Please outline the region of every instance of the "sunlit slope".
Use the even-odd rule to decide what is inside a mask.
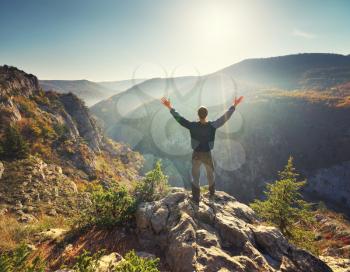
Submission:
[[[298,89],[303,88],[308,89],[312,88],[321,89],[327,88],[350,80],[350,56],[336,54],[316,53],[309,53],[305,54],[289,55],[279,57],[255,59],[247,59],[219,71],[219,74],[223,72],[238,80],[257,86],[261,86],[285,89]]]

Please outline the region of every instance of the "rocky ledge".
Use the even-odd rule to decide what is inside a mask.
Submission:
[[[217,192],[213,199],[209,199],[207,195],[202,196],[200,204],[197,205],[191,201],[189,193],[180,188],[174,188],[167,197],[159,201],[141,204],[138,208],[136,216],[138,237],[145,246],[158,247],[165,253],[166,260],[172,271],[248,271],[252,271],[315,272],[332,271],[323,261],[306,251],[295,247],[289,243],[277,228],[264,225],[259,221],[251,208],[239,202],[233,197],[223,192]]]

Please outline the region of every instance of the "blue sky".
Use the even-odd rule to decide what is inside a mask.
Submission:
[[[246,58],[272,56],[303,52],[328,52],[344,54],[350,54],[350,1],[342,0],[305,1],[253,0],[152,0],[136,1],[96,0],[0,0],[0,63],[16,66],[43,79],[87,79],[96,81],[129,79],[133,76],[143,78],[198,74],[210,73]]]

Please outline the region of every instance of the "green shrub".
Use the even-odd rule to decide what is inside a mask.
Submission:
[[[0,272],[14,272],[12,271],[21,272],[45,272],[45,265],[41,258],[37,257],[32,261],[29,260],[30,254],[30,249],[24,243],[18,247],[12,252],[8,252],[0,254]]]
[[[113,264],[109,266],[108,271],[115,272],[159,272],[158,267],[159,261],[158,257],[157,259],[142,258],[136,255],[135,251],[133,250],[125,255],[124,259],[115,265]],[[94,254],[92,254],[88,251],[84,250],[83,253],[76,257],[76,262],[71,269],[75,272],[95,272],[98,268],[101,257],[105,254],[105,250],[101,250]],[[67,269],[67,267],[63,265],[62,269]]]
[[[34,141],[41,135],[41,130],[38,125],[38,123],[34,120],[36,119],[23,118],[20,122],[21,132],[23,136],[27,139]]]
[[[157,268],[159,263],[159,259],[154,259],[142,258],[136,255],[135,251],[132,250],[125,255],[124,260],[120,261],[117,265],[113,271],[116,272],[159,272],[158,268]]]
[[[104,255],[105,251],[103,250],[96,252],[98,253],[92,254],[88,251],[84,250],[82,254],[76,257],[76,262],[72,268],[74,272],[95,272],[98,266],[98,262],[100,258]]]
[[[54,129],[48,121],[44,119],[37,119],[36,121],[38,125],[41,130],[41,138],[46,139],[55,139],[56,135],[57,136],[55,131],[54,130]]]
[[[322,212],[326,212],[327,211],[327,207],[325,203],[323,201],[319,201],[321,202],[318,202],[317,207],[318,210]]]
[[[305,226],[300,226],[296,225],[295,227],[291,229],[291,236],[289,239],[290,242],[296,246],[300,248],[302,248],[311,252],[315,254],[315,255],[319,255],[320,251],[315,241],[315,233],[311,230],[306,229]]]
[[[310,250],[313,248],[314,234],[308,230],[313,220],[313,215],[311,211],[311,205],[303,200],[299,191],[306,183],[306,181],[298,181],[297,179],[299,175],[293,165],[293,159],[290,157],[287,164],[283,170],[279,172],[279,180],[278,180],[271,184],[267,184],[267,191],[265,191],[266,199],[265,201],[256,200],[252,203],[250,205],[257,214],[265,221],[278,227],[285,236],[293,243],[306,249]]]
[[[146,174],[145,178],[138,182],[135,187],[135,193],[136,199],[140,202],[148,202],[160,199],[167,194],[169,189],[168,180],[167,176],[163,174],[161,162],[162,161],[158,160],[155,165],[154,169],[150,171]]]
[[[2,153],[2,157],[5,159],[9,160],[18,159],[23,159],[28,157],[29,153],[29,147],[27,143],[21,134],[17,126],[8,126],[5,132],[4,138],[1,144],[3,149]]]
[[[44,106],[48,106],[50,105],[50,101],[46,95],[45,91],[41,89],[39,91],[35,93],[36,94],[31,97],[31,99],[32,99],[38,104]]]
[[[124,225],[133,222],[137,205],[137,203],[145,201],[151,201],[159,199],[167,193],[169,187],[167,181],[167,177],[162,173],[161,164],[158,160],[153,170],[147,173],[145,178],[136,184],[134,194],[130,194],[124,186],[116,185],[106,189],[101,186],[95,186],[91,192],[91,196],[92,204],[80,214],[77,221],[78,227],[83,228],[96,225],[102,227],[111,227],[117,225]]]
[[[19,109],[22,115],[23,115],[26,117],[31,118],[35,116],[35,113],[37,105],[34,102],[27,98],[23,96],[19,95],[20,96],[16,96],[13,98]]]
[[[65,140],[68,132],[69,131],[67,126],[65,124],[55,123],[54,126],[53,126],[56,133],[59,139],[63,140],[61,141]]]
[[[80,220],[81,226],[98,225],[98,226],[107,227],[116,225],[129,223],[134,217],[135,212],[136,208],[136,203],[134,197],[130,195],[126,188],[120,185],[116,185],[108,189],[104,189],[100,186],[95,189],[92,193],[92,203],[91,207],[83,213],[82,217]]]

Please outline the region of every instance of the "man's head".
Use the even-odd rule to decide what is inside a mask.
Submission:
[[[202,106],[198,109],[198,115],[201,120],[205,120],[208,114],[208,111],[206,107]]]

